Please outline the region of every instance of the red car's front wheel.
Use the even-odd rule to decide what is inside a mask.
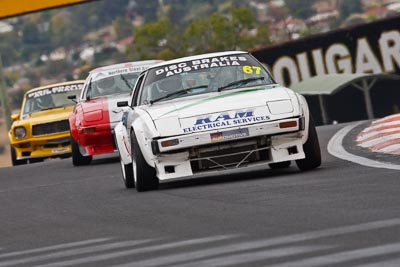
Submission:
[[[86,156],[82,155],[79,149],[79,145],[71,136],[71,140],[72,158],[72,162],[74,166],[81,166],[90,164],[92,160],[92,156]]]

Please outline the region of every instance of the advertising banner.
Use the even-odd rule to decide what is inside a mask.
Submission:
[[[265,48],[251,51],[253,55],[267,66],[277,81],[278,82],[287,86],[317,75],[345,73],[375,73],[400,74],[400,16],[397,16],[380,20],[375,22],[339,29],[326,33],[311,36]]]

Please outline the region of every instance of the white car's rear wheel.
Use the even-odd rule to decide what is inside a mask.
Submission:
[[[136,137],[133,131],[131,133],[131,140],[132,162],[132,167],[135,185],[136,190],[139,192],[154,190],[158,188],[159,181],[156,175],[155,169],[148,165],[144,158],[140,148],[137,141]]]
[[[297,165],[300,170],[305,171],[317,168],[321,165],[321,155],[318,137],[317,133],[313,119],[310,113],[309,117],[308,138],[306,142],[304,143],[303,148],[305,154],[305,158],[304,159],[296,160]]]

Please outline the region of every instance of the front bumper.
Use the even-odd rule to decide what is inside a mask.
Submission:
[[[157,154],[154,159],[154,165],[160,180],[169,180],[183,177],[201,175],[212,172],[224,170],[237,169],[271,163],[301,159],[305,157],[303,150],[302,141],[304,122],[304,118],[292,118],[288,119],[226,129],[223,131],[212,131],[193,134],[164,139],[154,140],[152,144],[153,153]]]
[[[82,154],[87,155],[98,155],[102,154],[113,153],[117,151],[117,150],[114,138],[113,137],[114,131],[113,127],[111,130],[109,123],[105,125],[97,125],[93,127],[82,128],[78,129],[78,136],[77,141],[84,150]]]
[[[16,152],[16,156],[18,160],[30,159],[39,158],[47,158],[70,154],[71,152],[70,136],[69,132],[60,134],[34,137],[27,139],[16,140],[11,144],[14,148]]]

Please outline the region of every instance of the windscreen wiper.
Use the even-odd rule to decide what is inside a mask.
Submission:
[[[121,78],[125,83],[130,90],[133,91],[133,87],[129,82],[124,75],[121,74],[120,76]]]
[[[198,86],[192,87],[177,91],[173,92],[161,97],[157,98],[148,102],[150,102],[150,104],[152,104],[159,101],[173,96],[177,96],[181,95],[186,94],[192,90],[194,89],[203,88],[208,88],[208,86],[206,85],[202,85]]]
[[[249,78],[236,81],[230,83],[224,86],[218,88],[218,92],[219,92],[227,88],[237,85],[243,85],[253,81],[259,80],[263,80],[266,78],[262,77],[251,77],[253,78]]]

